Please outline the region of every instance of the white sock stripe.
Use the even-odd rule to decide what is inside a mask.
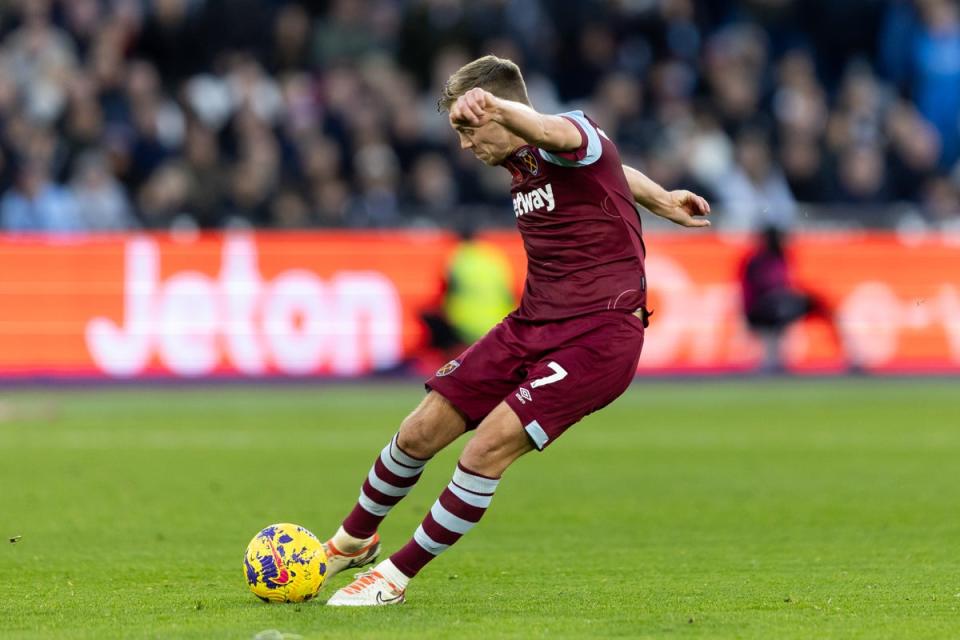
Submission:
[[[373,515],[380,516],[384,516],[389,512],[392,507],[379,504],[368,497],[361,489],[361,491],[358,502],[361,507]]]
[[[368,475],[368,480],[371,486],[378,491],[386,495],[393,496],[405,496],[412,490],[413,486],[405,487],[397,487],[386,482],[376,475],[375,469],[371,469]]]
[[[458,466],[455,470],[453,476],[453,482],[463,489],[480,494],[493,494],[499,483],[499,479],[493,479],[481,477],[464,471]]]
[[[434,520],[441,526],[456,533],[463,534],[467,533],[476,523],[465,520],[451,513],[437,500],[433,506],[430,512]]]
[[[413,468],[405,466],[395,461],[392,457],[390,451],[390,445],[387,445],[382,451],[380,457],[382,462],[387,469],[396,475],[402,477],[412,477],[422,472],[422,467]]]
[[[414,541],[425,550],[433,555],[438,555],[450,547],[450,545],[441,544],[433,540],[423,529],[422,525],[416,529],[414,536]]]
[[[484,496],[475,494],[465,490],[452,482],[448,484],[448,488],[453,494],[466,503],[471,506],[485,509],[488,508],[492,500],[492,496]]]
[[[398,434],[396,434],[391,441],[390,446],[390,454],[395,461],[405,466],[413,468],[420,468],[424,467],[428,460],[423,460],[412,457],[402,451],[397,443],[398,439]]]

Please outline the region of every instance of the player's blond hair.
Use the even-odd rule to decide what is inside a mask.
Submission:
[[[438,110],[447,112],[457,99],[471,89],[482,88],[500,98],[530,105],[525,83],[519,68],[513,61],[492,55],[486,55],[463,66],[450,76],[445,85],[438,101]]]

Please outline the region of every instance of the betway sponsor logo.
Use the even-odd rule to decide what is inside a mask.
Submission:
[[[401,359],[402,316],[400,298],[391,280],[377,271],[339,271],[324,279],[306,269],[289,269],[264,279],[258,264],[256,240],[250,235],[231,235],[224,239],[218,276],[187,270],[177,271],[161,278],[161,256],[157,243],[150,238],[136,237],[127,243],[122,321],[106,316],[93,317],[86,326],[86,344],[99,369],[115,377],[130,377],[144,372],[156,362],[175,375],[191,377],[229,371],[252,376],[271,373],[298,375],[325,373],[353,375],[393,366]]]
[[[555,200],[551,183],[542,187],[527,192],[517,193],[513,199],[513,207],[515,212],[515,216],[518,217],[526,213],[543,209],[549,212],[555,210]]]

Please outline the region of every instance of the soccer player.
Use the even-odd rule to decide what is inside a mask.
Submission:
[[[450,76],[439,102],[462,145],[487,165],[504,167],[512,173],[513,208],[528,258],[528,274],[519,308],[426,382],[427,394],[379,455],[363,483],[357,504],[327,544],[328,578],[340,571],[373,563],[381,548],[377,528],[391,509],[412,489],[431,457],[467,431],[474,430],[447,485],[410,540],[400,550],[335,593],[326,604],[337,606],[364,606],[402,603],[410,579],[476,525],[490,504],[506,468],[531,449],[544,450],[576,422],[613,401],[628,387],[635,373],[647,323],[644,248],[635,200],[656,214],[685,226],[707,227],[708,202],[689,191],[668,192],[636,170],[622,166],[616,147],[595,123],[578,110],[558,115],[543,115],[531,108],[520,69],[511,61],[487,55],[466,65]]]

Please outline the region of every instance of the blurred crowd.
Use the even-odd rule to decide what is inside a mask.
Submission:
[[[957,0],[115,0],[8,0],[0,2],[0,219],[4,230],[111,230],[149,228],[448,226],[463,221],[509,225],[508,173],[485,168],[459,147],[435,101],[448,74],[480,53],[510,57],[523,68],[534,105],[547,113],[582,107],[617,141],[625,160],[669,188],[692,187],[712,200],[720,228],[749,229],[767,224],[803,226],[812,212],[829,212],[828,220],[841,225],[876,225],[897,202],[895,223],[936,229],[960,227],[960,7]]]

